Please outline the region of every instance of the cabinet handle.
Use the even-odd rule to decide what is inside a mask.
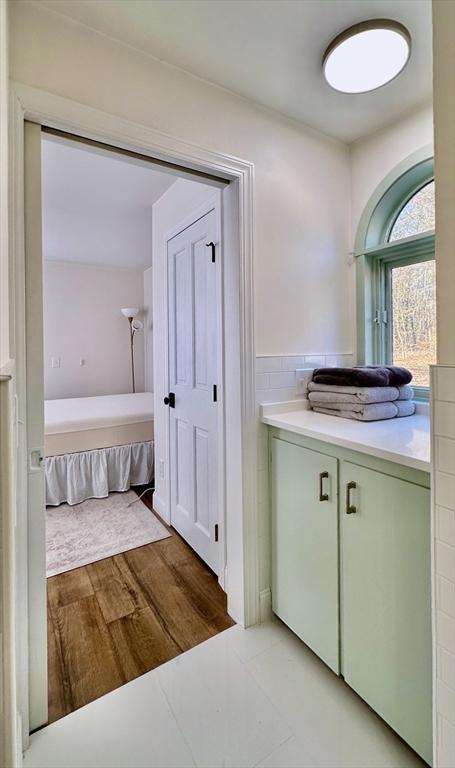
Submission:
[[[329,500],[329,496],[328,494],[323,492],[323,484],[324,478],[329,478],[329,473],[326,471],[324,471],[319,474],[319,500],[320,502],[327,501]]]
[[[351,500],[350,495],[352,490],[357,488],[356,482],[352,481],[347,484],[346,489],[346,514],[353,514],[357,512],[357,507],[351,504]]]

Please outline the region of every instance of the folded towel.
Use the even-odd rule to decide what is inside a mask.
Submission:
[[[414,391],[412,387],[408,384],[398,387],[399,391],[399,394],[398,401],[405,400],[403,401],[412,400],[414,396]]]
[[[397,417],[404,417],[413,415],[415,413],[416,407],[414,402],[410,400],[398,400],[393,403],[398,409]]]
[[[410,416],[415,413],[415,403],[410,400],[397,400],[393,402],[375,403],[366,404],[358,403],[332,404],[330,407],[328,403],[321,404],[316,404],[312,403],[312,407],[315,412],[356,420],[367,421],[385,420]]]
[[[346,404],[346,409],[342,410],[328,407],[314,406],[313,409],[316,412],[339,417],[364,421],[371,421],[392,419],[397,416],[398,410],[395,404],[391,402],[385,403],[362,404],[350,405]]]
[[[314,383],[347,386],[366,387],[387,386],[400,386],[411,383],[412,377],[411,372],[405,368],[394,366],[358,366],[350,368],[319,368],[314,370],[313,379]]]
[[[319,384],[311,381],[308,386],[309,390],[309,398],[311,402],[326,403],[364,403],[389,402],[398,399],[399,395],[399,390],[395,387],[355,387]]]
[[[319,384],[312,381],[308,385],[309,393],[308,397],[311,403],[318,403],[322,405],[326,403],[374,403],[387,402],[399,400],[410,400],[413,396],[413,390],[408,384],[401,387],[356,387]]]
[[[310,404],[313,409],[318,408],[324,408],[336,411],[350,410],[361,413],[362,413],[368,405],[382,405],[385,403],[366,403],[353,400],[336,401],[320,399],[315,396],[323,393],[311,393]],[[385,405],[389,405],[392,401],[386,401]],[[395,411],[393,415],[397,415]]]

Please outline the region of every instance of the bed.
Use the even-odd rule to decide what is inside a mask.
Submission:
[[[46,503],[53,506],[62,503],[76,504],[88,498],[104,498],[111,491],[127,491],[131,485],[147,484],[153,477],[154,447],[154,416],[153,393],[140,393],[52,400],[45,401],[45,449]]]

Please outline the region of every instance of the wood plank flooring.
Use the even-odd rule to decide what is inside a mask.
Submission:
[[[234,624],[226,611],[226,597],[212,572],[172,528],[170,537],[48,579],[48,652],[49,724],[95,699],[182,653]],[[151,508],[148,494],[142,499]]]

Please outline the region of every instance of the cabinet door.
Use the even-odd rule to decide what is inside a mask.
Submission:
[[[272,602],[274,612],[335,672],[339,673],[338,538],[337,487],[337,460],[320,453],[300,447],[276,438],[272,438],[272,481],[271,485],[272,503]]]
[[[342,572],[342,672],[347,683],[407,741],[427,762],[431,761],[432,749],[431,598],[430,547],[430,494],[428,489],[343,461],[341,493],[345,493],[348,482],[356,484],[342,504],[342,543],[341,550]],[[352,507],[347,515],[348,501]]]

